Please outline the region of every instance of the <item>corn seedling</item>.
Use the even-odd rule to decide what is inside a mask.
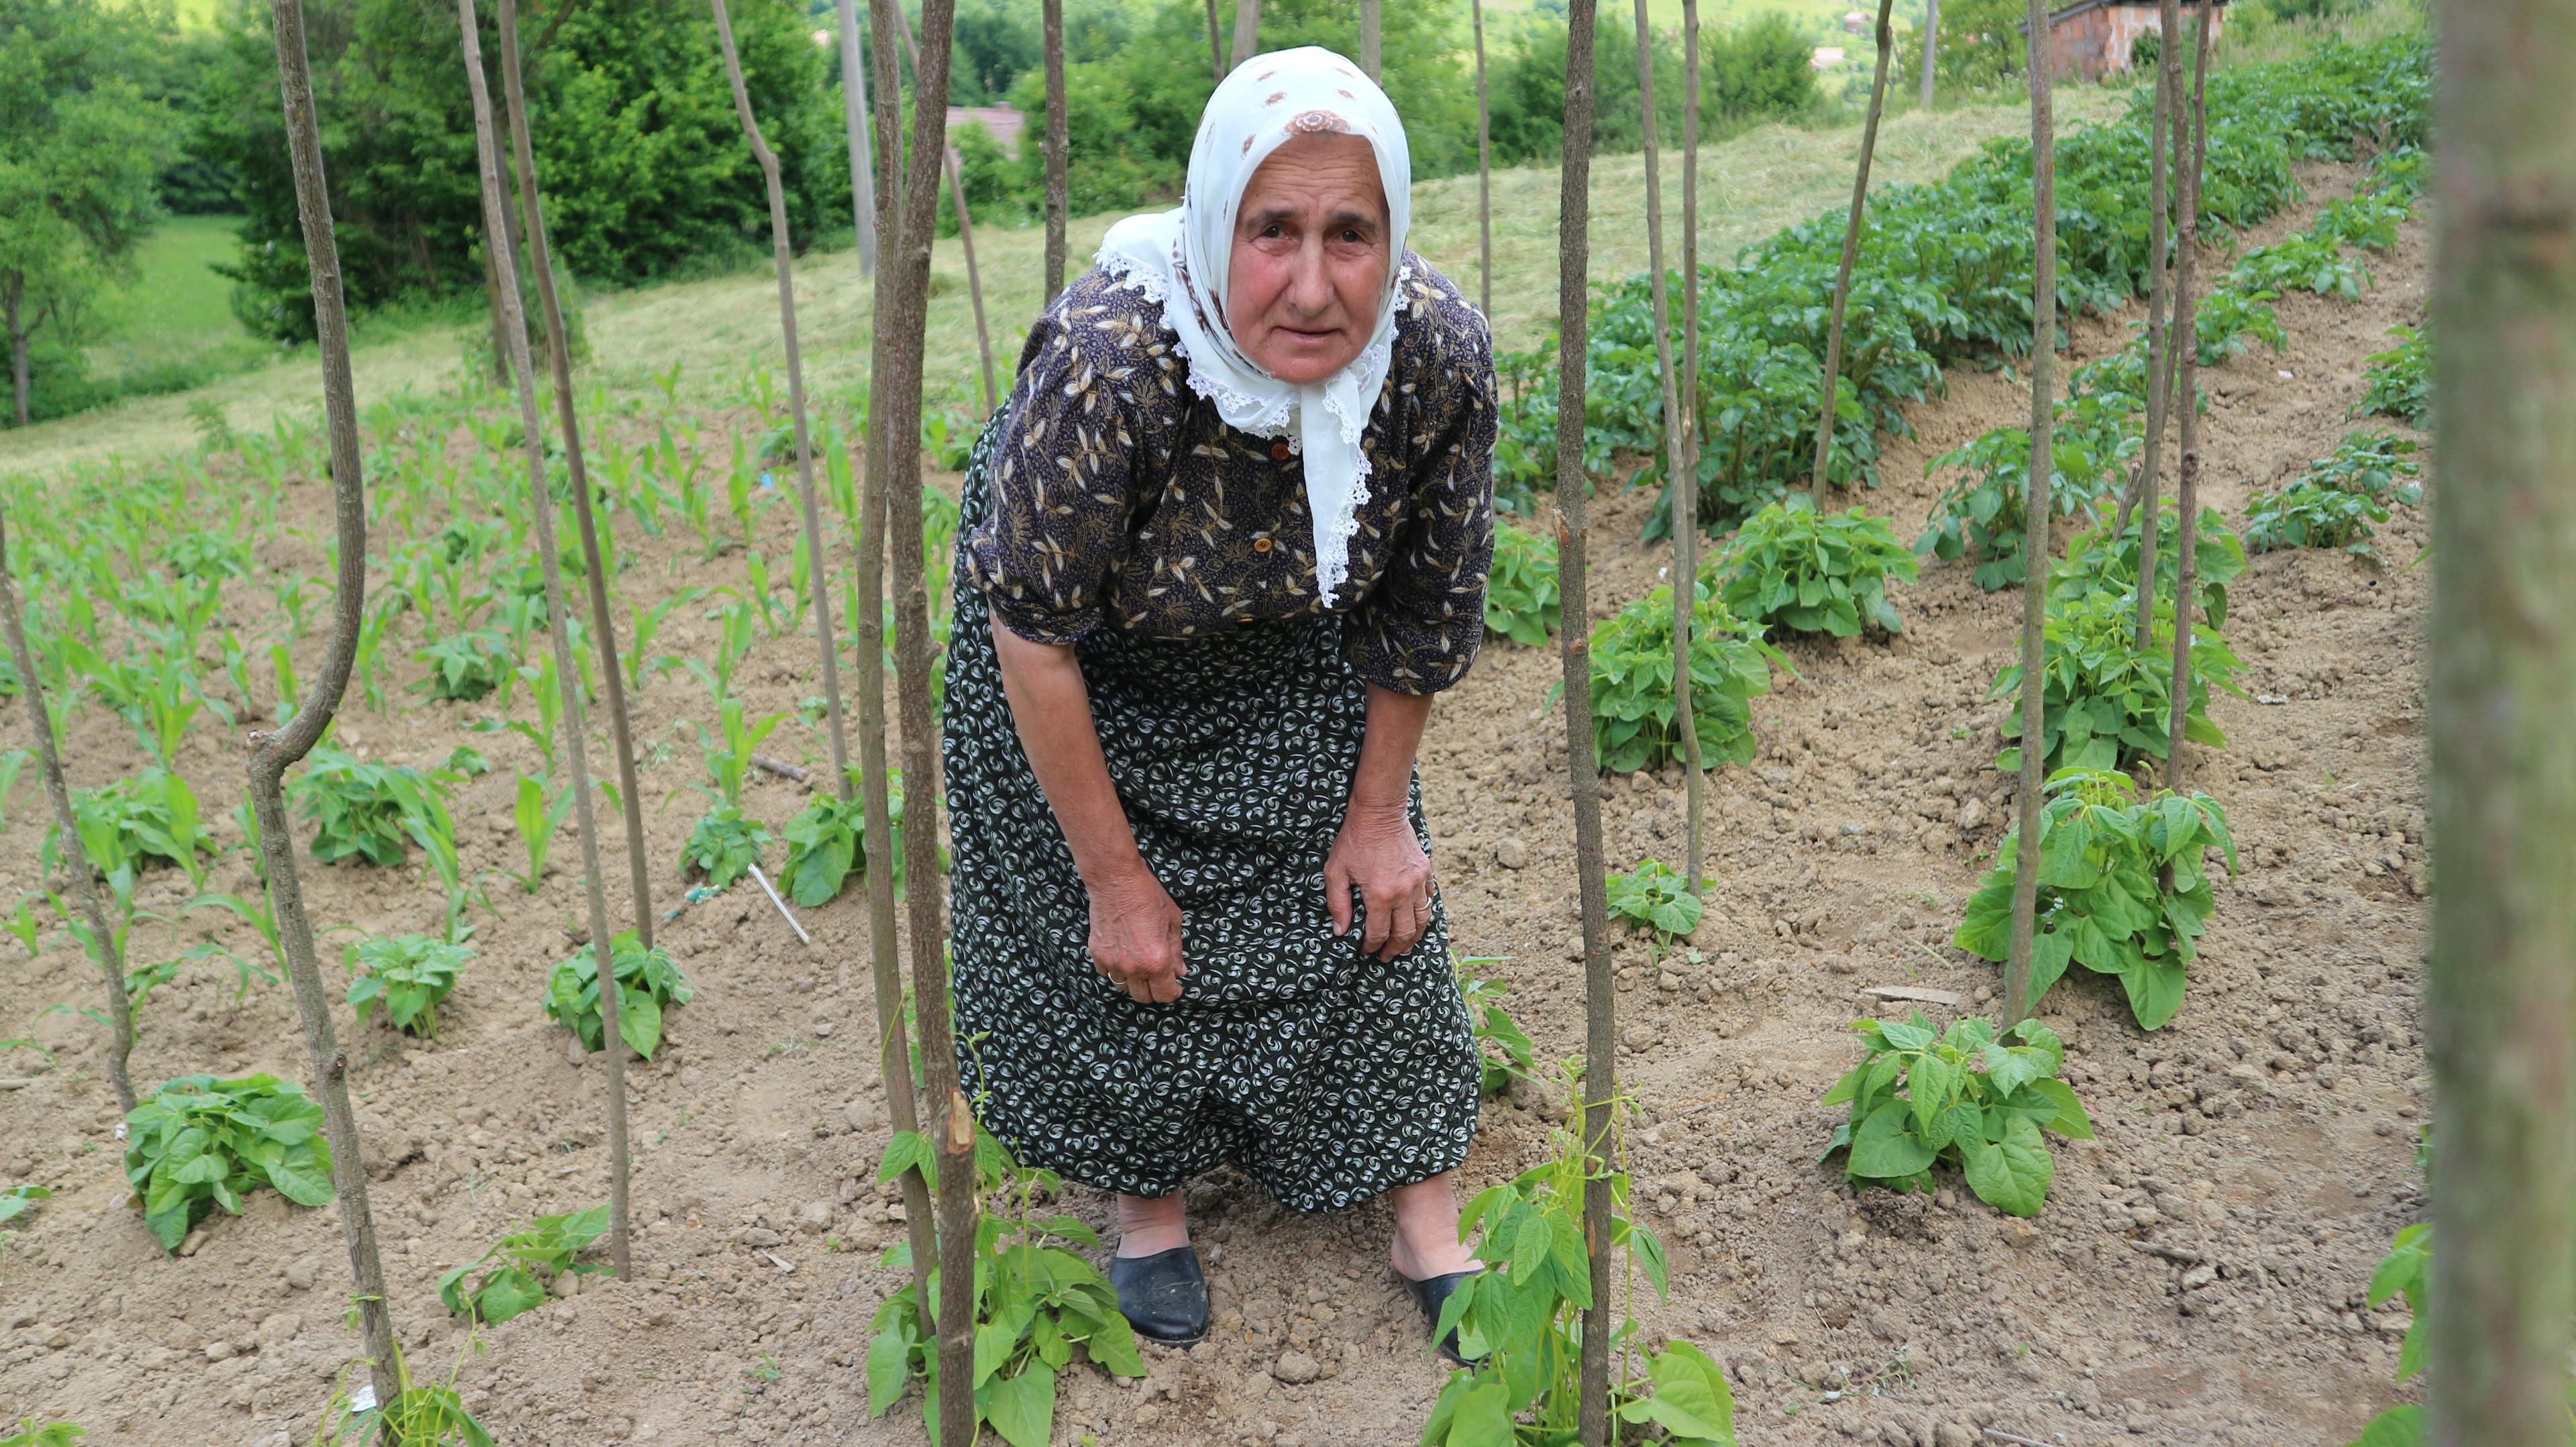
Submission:
[[[517,784],[514,811],[514,821],[528,861],[526,873],[516,876],[525,892],[533,894],[539,890],[546,870],[552,842],[572,808],[573,800],[569,790],[560,794],[551,807],[547,804],[545,786],[537,779],[522,773]]]

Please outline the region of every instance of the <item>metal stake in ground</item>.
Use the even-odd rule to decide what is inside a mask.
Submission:
[[[130,1115],[138,1103],[127,1067],[136,1036],[118,937],[106,914],[96,871],[81,840],[55,743],[55,731],[32,649],[26,637],[15,581],[7,560],[5,526],[0,524],[0,623],[5,623],[9,653],[19,678],[39,767],[63,847],[67,884],[87,919],[91,955],[101,970],[110,1030],[108,1070],[121,1115]]]
[[[1675,720],[1685,767],[1688,848],[1686,886],[1695,896],[1701,888],[1699,838],[1705,781],[1696,725],[1691,663],[1697,589],[1695,575],[1686,565],[1696,524],[1695,507],[1685,507],[1684,496],[1696,502],[1696,477],[1686,471],[1687,429],[1681,406],[1682,390],[1675,373],[1661,227],[1660,176],[1649,0],[1635,0],[1637,54],[1642,112],[1645,213],[1649,239],[1649,269],[1658,374],[1660,379],[1669,517],[1675,528],[1672,604]],[[1684,285],[1695,290],[1695,280],[1686,276]]]
[[[939,165],[944,156],[954,0],[924,0],[900,251],[884,270],[892,277],[891,304],[876,319],[886,346],[871,389],[882,460],[886,461],[887,524],[893,548],[898,685],[907,782],[905,852],[913,872],[907,887],[912,978],[918,1009],[922,1066],[937,1175],[940,1270],[944,1282],[973,1282],[977,1214],[974,1118],[958,1084],[945,953],[946,924],[939,860],[938,732],[930,690],[931,643],[923,551],[918,437],[929,274]],[[944,1301],[936,1321],[940,1379],[953,1383],[972,1380],[975,1325],[967,1291],[957,1290]],[[941,1441],[964,1444],[976,1431],[972,1393],[952,1390],[941,1396]],[[892,0],[877,0],[900,31],[904,19]]]
[[[1821,381],[1821,404],[1810,492],[1820,497],[1827,485],[1837,408],[1847,299],[1865,212],[1868,182],[1893,48],[1890,15],[1892,0],[1879,0],[1874,36],[1877,53],[1871,90],[1830,313],[1828,339]]]
[[[2047,0],[2029,0],[2027,53],[2033,149],[2035,267],[2030,431],[2032,464],[2027,484],[2022,654],[2021,730],[2022,748],[2018,805],[2018,851],[2004,995],[2007,1028],[2027,1017],[2040,861],[2044,768],[2044,622],[2049,569],[2052,437],[2056,314],[2056,279],[2054,141]]]
[[[568,332],[553,273],[540,184],[535,167],[517,40],[516,0],[498,0],[498,31],[504,92],[525,215],[524,227],[544,317],[556,406],[586,568],[592,633],[602,672],[628,854],[632,917],[641,946],[653,948],[655,921],[631,728],[607,592],[606,573],[571,382]]]
[[[623,1280],[631,1275],[628,1198],[630,1161],[627,1134],[622,1006],[602,885],[598,832],[591,798],[581,680],[572,651],[544,458],[542,421],[535,397],[532,359],[519,302],[515,258],[505,250],[495,257],[513,374],[526,447],[533,540],[541,557],[550,641],[558,675],[577,825],[583,851],[585,892],[601,1009],[609,1133],[610,1243],[615,1273]],[[456,0],[475,128],[483,207],[490,231],[501,233],[504,202],[490,98],[479,53],[474,0]]]
[[[355,1301],[376,1401],[389,1408],[398,1399],[403,1379],[386,1296],[361,1141],[346,1081],[346,1065],[315,956],[313,931],[303,902],[282,783],[284,770],[302,759],[322,735],[346,687],[355,657],[365,593],[366,517],[362,461],[347,338],[347,315],[312,91],[301,0],[272,0],[272,18],[289,155],[313,296],[331,460],[337,571],[332,630],[321,671],[286,724],[273,733],[253,733],[248,782],[273,909],[332,1156],[333,1187],[352,1273]],[[33,705],[35,676],[20,663]]]
[[[1617,1314],[1611,1302],[1611,1193],[1605,1177],[1615,1092],[1615,992],[1607,923],[1598,773],[1592,733],[1587,561],[1588,530],[1583,445],[1588,284],[1589,162],[1594,134],[1594,0],[1573,0],[1569,23],[1560,196],[1560,284],[1561,354],[1570,363],[1560,367],[1555,479],[1560,561],[1560,647],[1585,961],[1586,1022],[1581,1136],[1588,1160],[1583,1189],[1584,1223],[1591,1281],[1604,1284],[1582,1317],[1579,1429],[1585,1447],[1607,1447],[1609,1435],[1609,1340]]]

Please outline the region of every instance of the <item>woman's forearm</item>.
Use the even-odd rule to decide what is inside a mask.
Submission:
[[[1025,753],[1087,886],[1096,888],[1144,866],[1106,764],[1079,664],[1071,647],[1031,642],[994,620],[992,632],[1006,694]]]
[[[1352,815],[1390,814],[1401,816],[1407,808],[1415,762],[1432,703],[1432,695],[1407,695],[1370,683],[1361,754],[1353,782],[1348,809]]]

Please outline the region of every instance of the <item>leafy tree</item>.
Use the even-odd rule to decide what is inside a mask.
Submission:
[[[132,79],[142,34],[131,21],[91,0],[0,0],[0,321],[10,346],[13,417],[20,428],[34,419],[37,347],[45,343],[47,380],[78,388],[81,370],[75,345],[86,306],[104,281],[128,267],[132,250],[157,218],[154,191],[168,119]],[[69,409],[61,397],[47,412]]]

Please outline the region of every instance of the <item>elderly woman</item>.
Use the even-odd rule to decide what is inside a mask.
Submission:
[[[1401,123],[1379,88],[1342,56],[1312,48],[1256,56],[1217,87],[1196,135],[1182,208],[1123,222],[1029,335],[1011,402],[980,441],[965,486],[946,697],[945,763],[954,823],[954,971],[960,1070],[987,1126],[1029,1162],[1117,1194],[1120,1238],[1110,1274],[1128,1319],[1149,1340],[1188,1345],[1207,1331],[1207,1286],[1184,1219],[1184,1185],[1229,1161],[1296,1210],[1340,1209],[1385,1193],[1393,1202],[1392,1266],[1427,1315],[1470,1273],[1450,1177],[1471,1146],[1479,1094],[1477,1049],[1455,980],[1413,765],[1434,694],[1465,675],[1482,639],[1496,414],[1489,329],[1451,283],[1407,250],[1409,158]]]

